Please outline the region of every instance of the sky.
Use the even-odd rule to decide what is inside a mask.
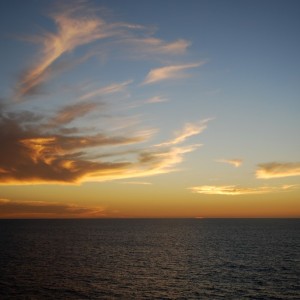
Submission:
[[[127,0],[92,1],[9,0],[0,3],[0,218],[217,218],[300,217],[300,58],[300,1],[256,0],[237,1],[205,0],[179,0],[149,1]]]

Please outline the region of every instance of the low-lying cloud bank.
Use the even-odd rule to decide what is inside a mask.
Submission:
[[[14,201],[6,199],[0,199],[0,218],[91,218],[95,217],[96,218],[105,216],[105,209],[101,207],[95,207],[91,208],[72,204],[57,203],[53,203],[40,201]]]

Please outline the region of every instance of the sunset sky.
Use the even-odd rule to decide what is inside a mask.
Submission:
[[[0,218],[177,217],[300,217],[300,1],[253,0],[249,1],[183,0],[146,1],[130,0],[89,1],[11,0],[0,3]]]

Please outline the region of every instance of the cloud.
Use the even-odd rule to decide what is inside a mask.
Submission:
[[[124,182],[119,182],[122,184],[137,185],[151,185],[153,184],[149,182],[135,181],[128,181]]]
[[[126,40],[126,42],[133,46],[134,51],[138,51],[140,52],[149,54],[150,53],[155,53],[162,54],[175,55],[184,54],[191,43],[188,41],[183,39],[179,39],[173,42],[169,43],[157,38],[152,37],[149,37],[145,38],[131,38]]]
[[[151,49],[152,51],[156,51],[161,53],[172,54],[181,54],[185,53],[186,50],[190,44],[191,43],[183,39],[180,39],[174,42],[168,43],[156,38],[148,38],[140,41],[146,45],[147,49]]]
[[[144,105],[155,104],[160,103],[167,102],[170,100],[166,98],[161,96],[155,96],[150,98],[149,98],[143,101],[138,102],[134,102],[128,105],[128,108],[133,109],[131,108],[136,108]]]
[[[42,47],[40,53],[37,57],[36,63],[27,70],[23,75],[16,88],[18,98],[28,95],[33,94],[46,79],[50,76],[52,65],[63,55],[71,52],[78,47],[100,40],[110,37],[120,35],[123,28],[127,28],[136,29],[136,27],[130,27],[123,23],[107,23],[101,18],[96,16],[86,5],[76,3],[72,3],[72,7],[65,7],[65,9],[51,15],[51,17],[55,24],[57,29],[55,33],[46,32],[41,36],[28,38],[27,40],[37,43]]]
[[[183,154],[188,153],[193,151],[201,145],[188,145],[190,146],[174,147],[166,149],[153,150],[141,152],[139,156],[139,161],[142,166],[148,166],[148,169],[153,170],[159,170],[164,172],[169,170],[182,161],[183,157]]]
[[[118,115],[113,115],[112,111],[116,106],[112,107],[105,119],[93,119],[93,128],[78,122],[71,128],[73,122],[95,111],[103,103],[94,98],[124,91],[134,81],[128,80],[100,87],[83,85],[81,91],[76,90],[76,97],[80,102],[71,101],[68,95],[55,95],[55,100],[51,97],[44,108],[48,111],[44,113],[32,113],[32,104],[18,102],[4,107],[0,106],[0,185],[17,184],[43,184],[47,183],[76,184],[88,181],[114,180],[128,178],[139,178],[177,171],[179,165],[188,153],[198,149],[198,144],[183,144],[191,137],[201,133],[206,127],[206,121],[195,123],[187,123],[183,129],[177,132],[174,138],[165,141],[158,145],[151,145],[149,139],[154,133],[155,128],[137,128],[141,126],[134,116],[121,115],[126,109],[117,108]],[[139,51],[149,54],[179,55],[185,53],[190,43],[183,39],[168,42],[152,37],[147,28],[139,25],[116,22],[108,22],[95,14],[100,11],[87,6],[88,0],[59,5],[60,10],[50,15],[54,25],[54,32],[44,31],[41,35],[27,38],[27,40],[38,44],[40,50],[35,56],[35,60],[21,77],[15,89],[17,99],[22,100],[33,94],[56,72],[74,65],[74,62],[81,63],[97,53],[115,55],[120,50],[125,54],[123,46],[129,43]],[[161,80],[184,77],[187,70],[198,67],[206,62],[172,65],[150,71],[145,83],[157,82]],[[158,103],[169,100],[160,96],[156,96],[146,100],[142,104]],[[56,108],[64,99],[68,99],[68,105]],[[141,39],[135,30],[143,31]],[[42,111],[43,107],[34,106],[38,111]],[[29,107],[28,112],[19,110]],[[147,147],[140,143],[148,141]],[[94,48],[85,47],[93,43]],[[113,64],[119,64],[119,60],[114,60]],[[48,113],[55,109],[56,113]],[[112,49],[116,44],[118,49]],[[91,76],[84,72],[84,76]],[[72,57],[66,55],[72,53]]]
[[[76,183],[85,175],[101,170],[107,173],[111,172],[115,173],[116,170],[121,170],[129,165],[129,162],[101,161],[93,160],[89,159],[87,154],[84,150],[92,147],[117,146],[139,143],[143,141],[149,136],[111,136],[103,134],[97,134],[88,136],[76,135],[53,135],[41,131],[42,126],[28,126],[24,123],[19,123],[15,120],[4,115],[0,118],[0,158],[0,180],[1,184],[16,183],[52,183],[56,182],[67,183]]]
[[[134,51],[138,51],[145,54],[153,53],[160,54],[184,54],[191,43],[183,39],[179,39],[169,43],[157,38],[152,37],[140,38],[135,36],[134,32],[137,30],[146,30],[144,26],[119,22],[108,22],[102,18],[96,15],[97,9],[93,9],[84,2],[72,2],[72,5],[65,5],[57,11],[49,16],[56,26],[56,31],[52,32],[44,31],[41,35],[22,38],[27,41],[40,45],[40,51],[35,57],[35,61],[21,76],[15,88],[16,92],[16,98],[21,99],[26,96],[35,94],[40,88],[41,84],[48,80],[55,71],[60,71],[85,61],[91,57],[97,55],[103,51],[112,52],[110,48],[114,45],[112,38],[117,42],[117,49],[120,48],[120,44],[129,44]],[[97,50],[89,51],[76,59],[76,61],[70,60],[66,60],[63,56],[72,52],[79,47],[106,40],[108,48],[103,45]],[[192,64],[166,67],[165,71],[161,70],[168,76],[170,72],[176,77],[183,77],[183,70],[201,65],[201,64]],[[104,91],[95,91],[94,96]],[[157,75],[158,70],[153,70]]]
[[[187,123],[182,131],[177,132],[175,138],[157,145],[155,146],[167,146],[179,144],[183,142],[188,138],[194,135],[197,135],[204,131],[207,127],[207,123],[212,119],[206,119],[206,120],[196,123]]]
[[[49,127],[53,126],[55,127],[59,125],[67,124],[71,122],[79,117],[81,117],[92,111],[100,105],[97,103],[88,102],[90,103],[80,103],[68,105],[59,110],[57,114],[50,121],[48,125]]]
[[[193,193],[196,193],[212,195],[241,195],[258,194],[262,194],[271,193],[290,190],[296,187],[295,185],[276,187],[264,186],[255,188],[241,187],[234,185],[217,186],[213,186],[209,185],[210,186],[203,185],[205,186],[197,186],[189,188]]]
[[[195,68],[200,66],[206,63],[206,62],[202,61],[204,62],[186,64],[180,65],[172,65],[159,68],[153,69],[149,72],[144,81],[143,84],[150,84],[165,80],[174,79],[178,79],[182,78],[187,77],[187,75],[184,71],[188,69]]]
[[[94,207],[92,208],[88,207],[80,206],[73,204],[53,203],[38,201],[13,201],[6,199],[0,199],[0,218],[82,218],[101,217],[105,216],[105,209],[102,207]]]
[[[299,176],[300,174],[300,162],[289,162],[285,163],[275,162],[269,162],[271,163],[267,163],[259,164],[256,173],[256,177],[260,179],[267,179],[284,177],[295,176]]]
[[[160,103],[169,101],[168,99],[160,96],[155,96],[146,100],[145,101],[144,103],[147,104]]]
[[[0,181],[2,185],[13,184],[26,184],[57,183],[72,184],[89,181],[98,181],[151,176],[175,171],[177,165],[181,163],[185,154],[197,149],[200,145],[174,146],[184,141],[191,135],[199,134],[203,129],[189,125],[173,141],[150,147],[133,151],[129,149],[122,150],[121,146],[140,143],[148,139],[154,131],[137,131],[135,135],[129,136],[113,136],[103,133],[97,133],[93,135],[84,135],[68,133],[55,134],[50,131],[45,132],[39,118],[32,124],[28,123],[28,115],[21,113],[9,114],[1,113],[0,118],[0,172]],[[79,115],[76,108],[69,116],[56,123],[64,123]],[[115,153],[106,149],[117,145],[120,149]],[[93,155],[88,151],[94,147]],[[130,159],[123,159],[129,153]]]
[[[82,181],[105,181],[122,179],[137,178],[153,176],[161,174],[165,174],[177,171],[179,170],[176,166],[182,162],[185,154],[196,150],[200,145],[188,145],[190,146],[178,147],[174,147],[157,150],[157,148],[153,148],[146,151],[141,151],[138,155],[138,161],[132,164],[127,168],[123,169],[122,172],[111,173],[99,172],[100,173],[95,172],[92,176],[86,176]]]
[[[104,87],[90,91],[80,97],[80,100],[85,100],[87,99],[105,95],[119,92],[124,91],[126,87],[127,86],[134,81],[130,80],[129,80],[119,83],[114,83]]]
[[[238,159],[219,159],[215,161],[218,162],[230,164],[236,167],[240,167],[243,161],[244,160]]]
[[[299,186],[300,185],[294,184],[290,185],[286,184],[287,185],[282,185],[282,189],[285,190],[297,189]]]

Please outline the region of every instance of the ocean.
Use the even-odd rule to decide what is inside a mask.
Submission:
[[[300,299],[300,219],[122,219],[48,220],[0,220],[0,299],[226,299]]]

